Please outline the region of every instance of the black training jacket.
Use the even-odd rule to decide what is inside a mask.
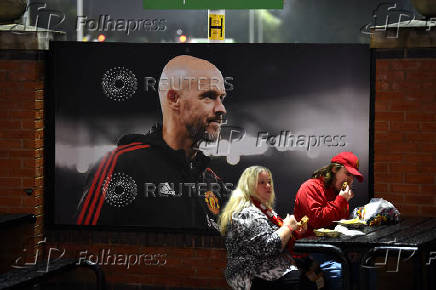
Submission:
[[[132,226],[141,226],[150,228],[187,229],[217,229],[216,221],[224,203],[230,195],[230,191],[218,176],[207,166],[211,159],[199,151],[190,163],[186,159],[184,150],[175,151],[168,146],[162,138],[162,131],[159,129],[146,135],[140,134],[126,135],[119,141],[116,149],[109,153],[94,167],[89,176],[85,191],[79,205],[76,220],[77,225]]]

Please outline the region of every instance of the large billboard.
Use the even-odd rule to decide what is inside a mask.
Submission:
[[[249,44],[146,44],[54,42],[50,46],[48,114],[46,122],[48,147],[47,191],[50,223],[57,226],[136,227],[147,229],[206,231],[213,232],[218,215],[243,170],[251,165],[262,165],[272,170],[276,195],[276,210],[281,215],[292,213],[295,195],[300,185],[311,176],[312,172],[328,163],[333,156],[342,151],[352,151],[359,157],[360,171],[365,175],[365,182],[352,184],[356,196],[351,201],[350,208],[367,203],[370,195],[368,183],[369,166],[370,94],[370,48],[366,45]],[[178,94],[167,93],[189,83],[176,83],[173,77],[198,66],[202,67],[194,82],[198,92],[202,90],[200,82],[206,82],[205,93],[198,94],[202,107],[177,105]],[[222,127],[208,142],[200,142],[187,147],[183,141],[184,131],[177,126],[183,121],[195,128],[197,119],[201,121],[201,111],[215,101],[215,107],[210,107],[218,119],[206,119],[208,129]],[[193,150],[171,150],[174,146]],[[207,69],[212,69],[215,75],[208,75]]]

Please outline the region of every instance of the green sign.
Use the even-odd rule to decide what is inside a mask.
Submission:
[[[213,10],[226,9],[283,9],[283,0],[143,0],[144,9],[154,9],[158,10],[177,9],[198,9],[205,10],[209,9]]]

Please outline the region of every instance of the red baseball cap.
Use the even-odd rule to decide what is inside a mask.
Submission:
[[[364,179],[363,175],[358,171],[359,169],[359,161],[358,157],[351,152],[342,152],[335,156],[331,159],[331,163],[338,163],[343,165],[347,170],[349,172],[355,176],[359,182],[362,182]]]

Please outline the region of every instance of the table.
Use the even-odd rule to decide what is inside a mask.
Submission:
[[[430,266],[434,267],[436,263],[436,218],[422,217],[402,217],[399,223],[394,225],[386,225],[370,227],[368,226],[360,230],[367,234],[364,236],[346,237],[342,236],[337,238],[321,237],[309,237],[298,240],[295,244],[294,252],[314,252],[331,254],[343,264],[344,289],[351,289],[351,274],[349,253],[358,253],[361,255],[360,262],[362,274],[362,268],[375,267],[370,263],[375,256],[385,255],[389,252],[397,255],[399,259],[410,259],[414,261],[414,281],[415,289],[429,289],[429,285],[428,281],[431,277],[430,272]],[[362,289],[363,283],[362,278],[360,281],[360,286]]]
[[[29,222],[34,224],[36,220],[36,216],[33,214],[0,214],[0,228],[3,228],[11,226],[18,225],[21,223]]]
[[[49,278],[64,272],[73,270],[79,267],[84,267],[92,270],[96,277],[96,290],[106,290],[106,285],[105,276],[103,271],[100,266],[87,260],[82,261],[75,259],[58,259],[60,260],[51,261],[47,266],[47,263],[39,263],[29,267],[18,269],[14,269],[0,275],[0,290],[41,288],[38,284]]]

